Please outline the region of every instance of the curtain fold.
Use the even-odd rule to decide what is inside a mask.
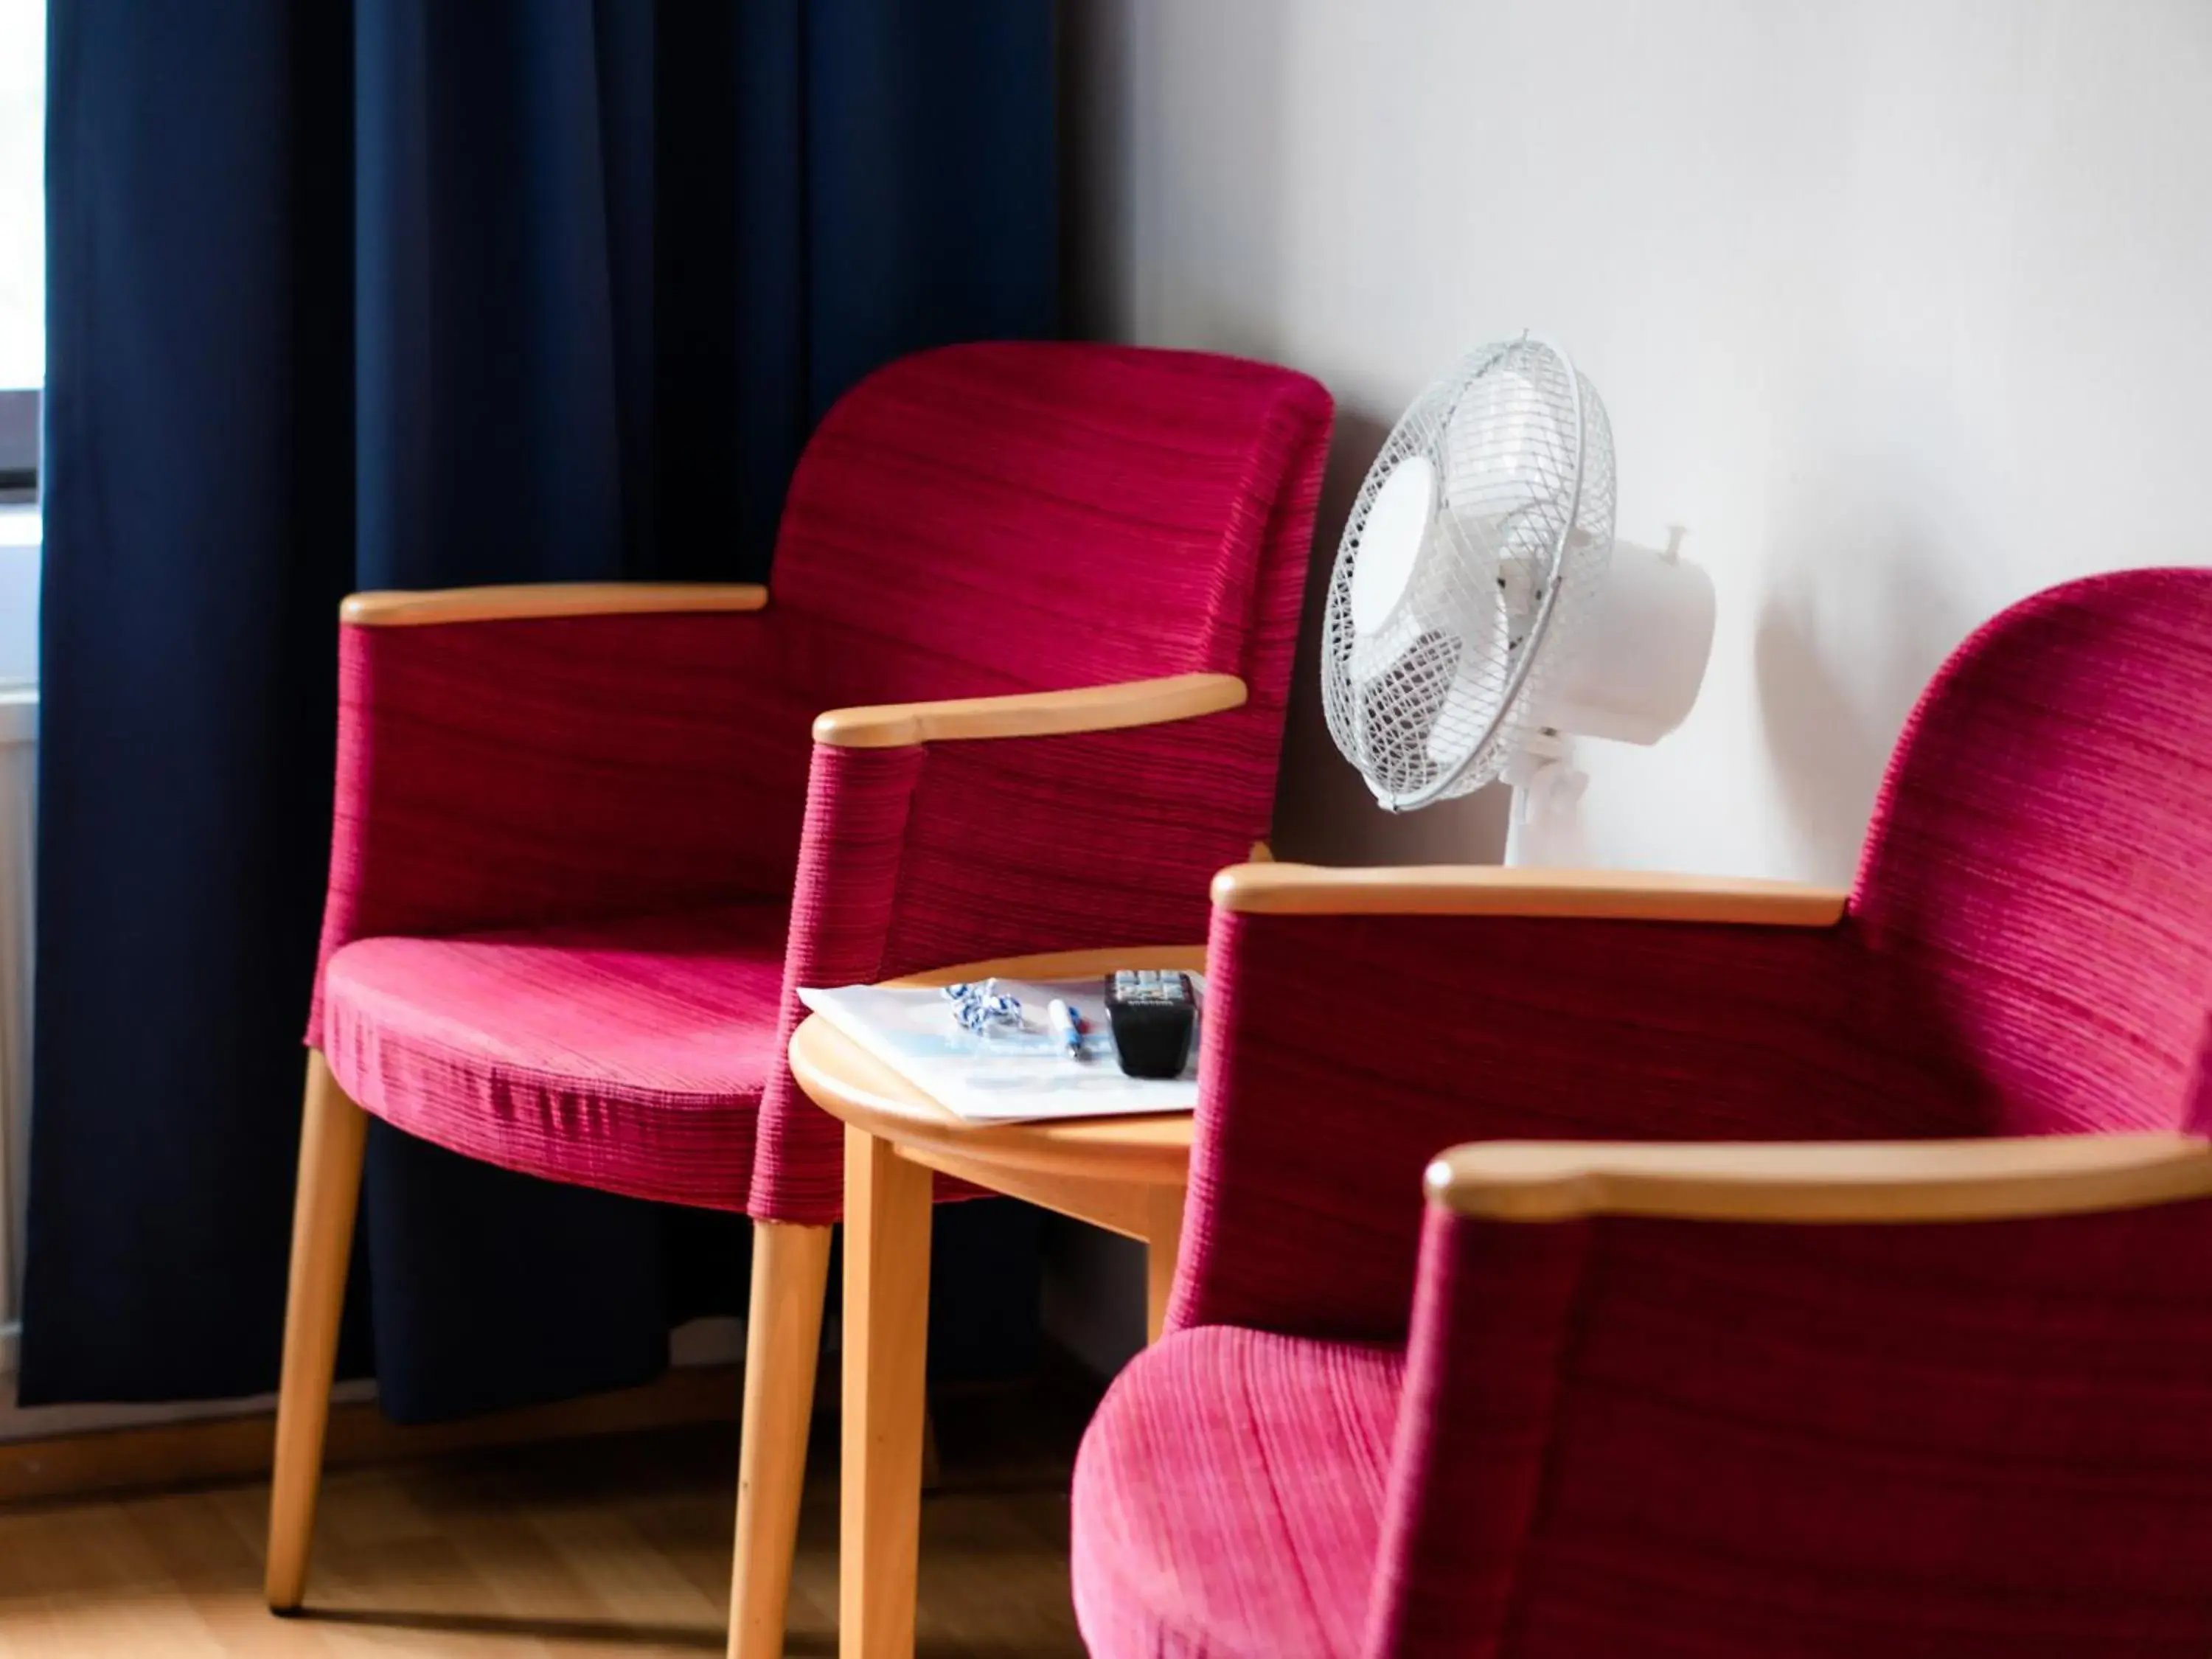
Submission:
[[[276,1376],[307,994],[327,857],[337,600],[354,588],[617,576],[749,579],[766,573],[784,482],[813,419],[854,379],[899,352],[952,339],[1052,333],[1056,275],[1051,6],[1044,0],[362,0],[167,9],[119,0],[52,0],[49,157],[50,294],[38,996],[23,1401],[228,1397],[270,1389]],[[387,1410],[413,1419],[643,1380],[661,1366],[670,1320],[736,1303],[743,1227],[472,1166],[380,1127],[372,1141],[346,1361],[375,1369]],[[949,1360],[978,1370],[1024,1357],[1034,1271],[988,1234],[1019,1223],[947,1213],[951,1246],[977,1259]]]

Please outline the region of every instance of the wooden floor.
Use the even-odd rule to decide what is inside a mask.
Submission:
[[[266,1485],[234,1486],[106,1501],[0,1509],[0,1657],[207,1655],[694,1656],[722,1652],[734,1491],[734,1432],[694,1429],[334,1474],[327,1480],[306,1614],[274,1620],[259,1600]],[[922,1658],[1080,1656],[1067,1598],[1067,1474],[1091,1399],[1062,1378],[1023,1389],[955,1395],[934,1405],[944,1479],[925,1504],[919,1646]],[[835,1422],[818,1422],[793,1589],[790,1655],[833,1655],[836,1599]]]

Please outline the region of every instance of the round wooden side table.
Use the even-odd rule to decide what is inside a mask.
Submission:
[[[1190,1113],[982,1126],[963,1121],[816,1016],[798,1026],[788,1049],[793,1074],[808,1097],[847,1125],[841,1486],[840,1652],[843,1659],[908,1659],[913,1651],[925,1405],[924,1395],[933,1171],[944,1173],[1145,1242],[1148,1251],[1148,1334],[1158,1335],[1180,1236],[1192,1133]],[[1055,953],[959,965],[892,982],[933,986],[995,975],[1046,981],[1098,976],[1117,969],[1203,969],[1204,948],[1195,945]]]

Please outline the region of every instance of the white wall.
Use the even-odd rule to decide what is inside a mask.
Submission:
[[[1464,348],[1531,326],[1564,341],[1609,406],[1620,457],[1621,534],[1655,542],[1676,521],[1718,586],[1723,616],[1704,698],[1688,726],[1655,751],[1592,745],[1587,832],[1601,862],[1835,879],[1848,876],[1882,762],[1920,684],[1971,625],[2040,585],[2103,567],[2212,559],[2201,483],[2212,470],[2212,3],[2194,0],[1066,0],[1072,299],[1077,323],[1116,338],[1243,351],[1309,368],[1338,396],[1340,433],[1322,532],[1326,563],[1351,489],[1397,410]],[[1494,854],[1498,813],[1488,799],[1397,821],[1375,811],[1322,731],[1308,659],[1277,832],[1285,854],[1359,861]]]
[[[34,387],[43,385],[45,348],[45,255],[43,179],[46,0],[0,0],[0,224],[9,228],[0,240],[0,389]]]

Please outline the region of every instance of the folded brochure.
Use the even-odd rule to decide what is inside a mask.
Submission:
[[[1195,1107],[1197,1042],[1182,1076],[1174,1079],[1132,1079],[1119,1069],[1098,976],[1079,981],[1042,982],[1000,979],[997,989],[1019,999],[1030,1024],[1042,1028],[1044,1008],[1056,996],[1078,1008],[1087,1025],[1081,1059],[1072,1058],[1049,1032],[1040,1029],[977,1035],[961,1030],[941,989],[870,986],[799,990],[803,1005],[955,1115],[975,1122],[1005,1122],[1187,1111]],[[1203,975],[1192,974],[1193,982],[1203,1006]]]

